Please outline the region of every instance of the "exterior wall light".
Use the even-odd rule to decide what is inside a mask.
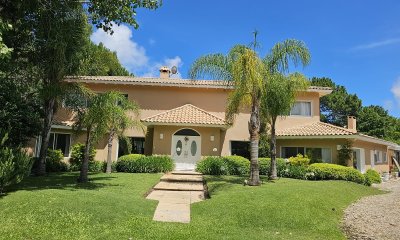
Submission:
[[[160,139],[163,139],[164,138],[164,134],[162,133],[160,133]]]
[[[213,152],[217,152],[217,148],[213,148]]]
[[[211,135],[210,137],[210,141],[214,141],[215,138],[214,135]]]

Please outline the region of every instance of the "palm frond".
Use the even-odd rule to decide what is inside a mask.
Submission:
[[[229,81],[231,79],[231,75],[229,71],[230,68],[228,59],[224,55],[220,54],[210,54],[201,57],[196,60],[192,65],[189,71],[189,75],[191,79],[195,79],[209,77],[213,79]]]
[[[304,42],[298,40],[292,39],[288,39],[275,45],[274,45],[270,52],[263,60],[265,64],[268,68],[270,72],[279,72],[283,73],[288,71],[290,62],[296,67],[301,64],[301,65],[305,66],[309,64],[311,57],[309,51]]]

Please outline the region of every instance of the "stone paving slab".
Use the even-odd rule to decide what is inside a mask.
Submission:
[[[171,174],[182,175],[198,175],[202,176],[202,174],[194,171],[172,171]]]
[[[203,183],[201,182],[168,182],[162,181],[158,183],[153,189],[158,190],[163,190],[182,191],[203,191],[204,189]]]
[[[157,221],[170,222],[174,222],[189,223],[190,221],[190,204],[184,203],[173,203],[161,201],[160,202],[157,207],[154,215],[153,220]]]
[[[190,204],[202,201],[205,199],[203,180],[202,176],[197,174],[192,175],[190,174],[186,174],[180,175],[176,174],[171,178],[171,174],[167,174],[162,177],[160,182],[156,185],[146,198],[153,200],[158,200],[159,202],[154,214],[153,221],[189,223],[190,221]],[[180,179],[177,182],[176,179]],[[194,178],[197,181],[193,181]]]
[[[203,177],[200,175],[184,175],[170,174],[166,174],[161,177],[162,182],[163,181],[172,181],[195,182],[203,182]]]

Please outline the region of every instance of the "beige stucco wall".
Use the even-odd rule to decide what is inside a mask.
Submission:
[[[155,126],[154,129],[153,145],[152,154],[171,154],[171,146],[172,138],[173,134],[179,130],[184,128],[188,128],[192,129],[196,131],[200,134],[201,138],[201,156],[217,156],[221,154],[220,142],[221,130],[220,128],[189,127],[167,126]],[[163,134],[163,139],[160,139],[160,134]],[[211,136],[214,136],[214,141],[211,141]],[[213,150],[215,147],[217,150],[215,153]]]
[[[329,148],[331,149],[332,157],[332,163],[338,163],[338,145],[341,145],[345,143],[347,139],[278,139],[277,142],[278,147],[277,152],[278,156],[281,156],[281,147],[308,147]],[[381,173],[389,171],[389,162],[390,157],[394,154],[394,150],[387,151],[387,146],[379,144],[357,140],[352,140],[352,144],[353,148],[360,148],[364,149],[365,155],[365,170],[370,169],[371,167],[371,151],[376,150],[384,152],[387,152],[387,161],[382,163],[376,163],[373,169],[374,169]]]

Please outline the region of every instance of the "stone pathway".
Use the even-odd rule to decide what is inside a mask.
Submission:
[[[343,227],[349,239],[368,239],[370,240],[375,239],[379,240],[383,239],[387,240],[391,239],[396,240],[400,239],[400,179],[394,180],[373,186],[383,190],[390,191],[390,193],[366,197],[349,206],[345,211]]]
[[[152,192],[147,197],[147,199],[158,200],[159,202],[154,215],[153,220],[156,221],[190,223],[190,204],[204,200],[205,196],[203,176],[200,173],[184,171],[176,171],[171,173],[168,173],[161,177],[160,182],[154,187]]]

